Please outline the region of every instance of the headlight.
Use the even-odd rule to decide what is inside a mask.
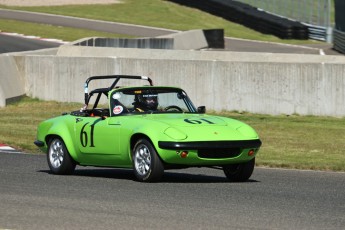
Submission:
[[[237,127],[237,131],[241,133],[243,136],[251,138],[258,138],[258,136],[255,130],[249,126],[245,125],[242,126],[238,128]]]
[[[172,127],[168,128],[164,131],[164,135],[165,134],[171,138],[177,140],[183,140],[187,138],[187,135],[180,131],[174,128],[170,128]]]

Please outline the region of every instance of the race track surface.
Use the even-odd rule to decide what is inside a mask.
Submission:
[[[38,155],[7,153],[0,153],[0,229],[342,229],[345,225],[345,173],[340,173],[288,170],[257,168],[249,181],[245,183],[231,183],[226,181],[222,171],[214,169],[194,168],[184,170],[166,171],[162,182],[149,184],[136,182],[131,170],[84,167],[77,168],[75,174],[70,176],[57,176],[49,173],[45,155]]]
[[[51,24],[52,25],[86,29],[112,33],[125,34],[140,37],[154,37],[174,33],[179,31],[174,30],[129,24],[104,21],[56,15],[18,11],[4,9],[0,9],[0,18],[17,20],[22,21],[37,23]],[[266,42],[254,41],[232,38],[225,38],[225,51],[252,52],[283,53],[312,54],[341,55],[343,55],[332,49],[332,45],[324,43],[313,45],[300,46]]]
[[[42,40],[40,39],[29,39],[24,37],[11,35],[1,34],[0,35],[0,54],[3,53],[18,52],[36,50],[48,48],[53,48],[57,47],[61,45],[61,43]]]

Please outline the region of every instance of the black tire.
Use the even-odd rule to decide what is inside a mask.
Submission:
[[[132,152],[132,157],[134,173],[138,181],[145,182],[154,182],[159,181],[162,177],[164,173],[164,167],[162,162],[153,146],[148,140],[144,139],[139,139],[135,145]]]
[[[47,159],[49,168],[53,174],[66,175],[72,174],[74,172],[76,165],[75,161],[72,159],[64,143],[61,139],[56,137],[57,138],[53,138],[49,141],[48,148]]]
[[[228,165],[223,166],[223,169],[224,173],[229,180],[235,182],[243,182],[248,180],[252,174],[254,170],[255,164],[255,158],[253,158],[253,159],[245,163],[238,164]]]

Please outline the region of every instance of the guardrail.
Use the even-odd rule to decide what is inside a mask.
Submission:
[[[341,30],[334,29],[333,32],[334,39],[333,41],[334,45],[334,49],[340,52],[345,54],[345,32],[339,31]]]
[[[334,7],[334,1],[338,4],[344,5],[344,0],[278,0],[219,0],[224,2],[229,1],[236,1],[248,4],[252,6],[275,15],[288,19],[291,19],[295,21],[298,21],[307,26],[309,30],[309,38],[316,40],[327,41],[328,43],[332,43],[332,27],[334,27],[334,23],[331,19],[332,15],[331,13],[331,9],[335,9],[335,14],[340,17],[344,18],[343,13],[345,8]],[[341,21],[345,22],[344,20]]]
[[[206,12],[243,25],[266,34],[272,34],[280,38],[285,39],[308,39],[308,27],[299,22],[295,21],[276,15],[267,12],[247,4],[235,1],[211,0],[198,1],[194,0],[168,0],[176,3],[183,5],[199,9]]]
[[[318,26],[312,25],[307,25],[309,30],[309,38],[316,40],[326,41],[326,29],[327,28]]]

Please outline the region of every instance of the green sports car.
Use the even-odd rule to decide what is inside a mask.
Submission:
[[[76,165],[125,168],[132,168],[137,180],[147,182],[159,181],[163,175],[165,169],[174,169],[190,167],[211,167],[223,169],[226,177],[232,181],[246,181],[252,174],[255,164],[255,157],[261,145],[258,135],[250,126],[234,119],[217,116],[205,115],[205,106],[195,107],[184,90],[175,87],[153,86],[151,79],[144,76],[111,75],[107,76],[96,76],[88,78],[85,83],[85,104],[83,108],[42,122],[38,125],[37,138],[34,143],[43,151],[47,153],[47,161],[52,174],[73,174]],[[119,80],[132,83],[141,80],[148,81],[149,85],[143,86],[118,87]],[[108,82],[110,86],[105,88],[96,88],[89,93],[89,83],[94,80]]]

